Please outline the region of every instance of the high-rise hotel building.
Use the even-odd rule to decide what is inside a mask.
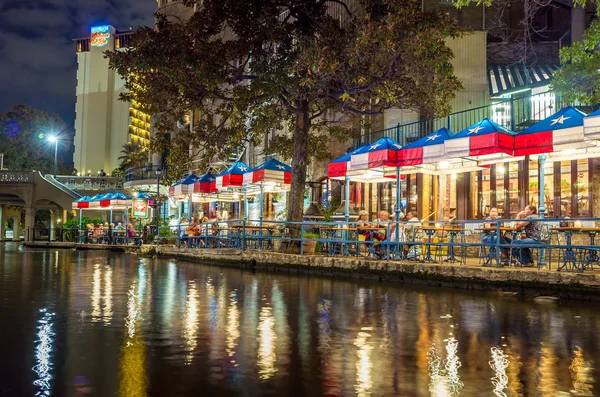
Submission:
[[[120,94],[126,92],[124,82],[116,72],[109,68],[109,61],[104,55],[105,51],[125,48],[129,46],[133,31],[118,31],[114,27],[108,25],[92,27],[88,38],[75,39],[78,64],[77,75],[74,166],[83,175],[91,174],[95,175],[103,169],[108,175],[119,167],[122,147],[129,142],[144,145],[148,144],[150,136],[150,117],[139,110],[139,104],[120,101]]]

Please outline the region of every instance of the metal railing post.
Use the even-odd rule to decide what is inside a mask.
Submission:
[[[303,255],[303,247],[304,229],[304,222],[301,223],[300,236],[300,255]]]

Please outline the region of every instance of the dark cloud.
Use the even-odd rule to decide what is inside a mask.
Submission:
[[[58,113],[72,129],[75,116],[76,62],[75,44],[71,39],[87,36],[90,26],[101,24],[110,24],[121,30],[152,24],[157,0],[0,0],[0,112],[4,112],[13,105],[23,103],[52,112]]]

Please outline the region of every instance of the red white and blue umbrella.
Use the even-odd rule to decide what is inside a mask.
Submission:
[[[198,178],[198,180],[194,183],[193,192],[197,194],[209,194],[218,192],[216,185],[216,178],[213,174],[207,173]]]
[[[447,156],[445,150],[445,141],[449,139],[452,135],[450,131],[445,128],[442,128],[434,132],[403,147],[397,154],[397,164],[402,167],[402,173],[417,173],[442,174],[456,172],[463,172],[482,169],[476,165],[476,161],[460,158],[456,159],[452,159]]]
[[[382,170],[387,167],[394,169],[396,168],[397,153],[402,147],[400,144],[387,137],[385,137],[372,144],[364,145],[351,154],[351,158],[350,162],[351,170],[358,170],[377,169]]]
[[[566,150],[582,148],[591,146],[591,144],[584,141],[584,120],[586,114],[571,106],[568,106],[519,133],[515,137],[514,156],[520,156],[559,152]]]
[[[172,185],[169,189],[169,196],[175,197],[192,194],[194,191],[194,185],[200,178],[194,174],[190,174],[178,182]]]
[[[345,179],[345,177],[351,175],[351,155],[357,152],[359,150],[357,149],[340,157],[336,159],[331,161],[328,165],[328,179]]]
[[[276,159],[270,159],[251,170],[243,175],[243,184],[254,184],[263,182],[268,183],[274,183],[282,185],[291,185],[291,176],[292,168],[288,165]]]
[[[445,140],[445,150],[446,156],[450,159],[455,159],[466,158],[479,161],[479,164],[489,164],[500,161],[506,161],[514,156],[514,139],[515,133],[486,118],[481,121],[452,136]]]
[[[584,118],[584,139],[587,141],[597,142],[600,141],[600,110],[596,110],[598,111],[593,112]]]
[[[72,203],[72,209],[88,209],[89,207],[90,202],[91,198],[90,196],[84,196],[76,200]]]
[[[249,172],[250,168],[247,165],[240,161],[238,161],[231,166],[216,177],[216,186],[218,190],[226,189],[229,187],[239,187],[243,186],[244,179],[243,176],[245,173]]]

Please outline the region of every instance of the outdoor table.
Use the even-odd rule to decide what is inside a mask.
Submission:
[[[324,233],[325,236],[329,236],[331,239],[335,239],[337,232],[344,231],[344,232],[357,231],[357,227],[320,227],[319,230]],[[328,252],[328,256],[334,256],[336,247],[333,242],[327,244]],[[349,245],[348,241],[342,242],[342,251],[344,255],[349,255],[348,245]],[[347,237],[345,240],[349,240]]]
[[[562,265],[558,267],[558,271],[565,269],[569,270],[568,266],[571,262],[571,270],[575,269],[583,271],[583,266],[581,269],[577,264],[577,260],[576,255],[572,247],[572,237],[574,233],[580,231],[582,228],[570,227],[556,227],[550,229],[564,234],[566,242],[566,246],[565,250],[563,254]]]
[[[499,258],[497,249],[497,245],[500,244],[500,236],[497,236],[498,243],[494,244],[491,244],[489,249],[488,256],[486,260],[483,264],[483,266],[489,265],[492,260],[496,260],[496,267],[503,267],[503,265]],[[496,227],[480,227],[473,230],[484,232],[488,232],[496,235],[498,228]],[[501,233],[509,232],[512,233],[519,231],[511,227],[501,226],[499,229]]]
[[[464,226],[454,225],[448,228],[444,227],[435,227],[436,231],[448,232],[449,238],[450,236],[448,255],[444,262],[460,262],[462,261],[457,259],[454,253],[454,239],[455,235],[459,233],[464,232]]]
[[[434,225],[434,227],[429,226],[425,226],[421,228],[424,230],[427,235],[427,249],[426,254],[423,260],[424,261],[435,262],[431,255],[431,244],[433,235],[436,233],[437,229]]]
[[[586,256],[585,257],[585,262],[583,265],[586,269],[590,265],[593,267],[594,264],[600,264],[600,257],[598,253],[599,248],[589,248]],[[581,228],[580,231],[588,234],[590,241],[590,246],[595,247],[595,238],[598,233],[600,233],[600,228]]]

